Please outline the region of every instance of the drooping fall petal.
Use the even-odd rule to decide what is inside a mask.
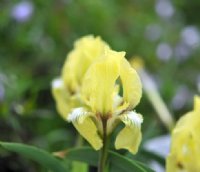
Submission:
[[[143,121],[143,119],[141,115],[135,112],[132,111],[122,115],[119,117],[121,121],[125,124],[124,128],[121,130],[117,136],[115,143],[116,150],[117,149],[126,149],[130,151],[130,152],[134,154],[137,153],[139,145],[140,145],[141,140],[142,136],[141,131],[141,124]]]
[[[91,118],[91,114],[88,112],[83,108],[76,108],[69,114],[68,119],[68,121],[72,122],[74,126],[77,130],[81,136],[83,136],[91,145],[95,150],[99,150],[103,145],[101,138],[98,133],[97,127],[94,122]]]

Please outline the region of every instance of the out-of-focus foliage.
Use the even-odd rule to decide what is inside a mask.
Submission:
[[[200,52],[200,32],[199,30],[200,22],[197,14],[200,7],[200,3],[196,1],[177,0],[173,1],[167,0],[145,1],[135,0],[83,0],[60,0],[54,1],[32,0],[26,1],[12,0],[1,0],[0,5],[0,140],[23,142],[28,144],[32,144],[50,151],[57,151],[71,147],[78,144],[75,131],[71,125],[63,121],[58,115],[55,109],[55,104],[52,98],[50,88],[51,80],[59,75],[60,71],[65,59],[66,55],[72,48],[74,40],[84,35],[90,34],[99,35],[114,49],[127,52],[126,58],[129,58],[135,55],[141,56],[145,62],[147,70],[152,74],[167,105],[174,116],[177,119],[192,107],[192,96],[200,90],[200,74],[199,70],[200,62],[199,58]],[[167,132],[157,117],[155,112],[150,104],[144,95],[139,106],[135,108],[144,116],[143,135],[143,143],[150,138]],[[37,170],[42,171],[38,165],[33,163],[14,154],[10,154],[0,149],[0,171],[6,170],[17,171]],[[133,158],[145,161],[155,159],[144,155],[142,145],[141,152]]]

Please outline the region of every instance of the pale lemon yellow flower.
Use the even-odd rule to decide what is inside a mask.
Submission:
[[[57,109],[60,115],[66,120],[68,115],[72,108],[74,108],[82,105],[82,102],[80,98],[80,88],[82,84],[82,80],[85,74],[85,73],[92,62],[101,55],[104,49],[104,47],[109,46],[103,41],[102,41],[100,37],[94,37],[90,35],[89,36],[85,36],[75,42],[74,47],[74,49],[68,54],[65,62],[63,67],[61,76],[53,81],[52,84],[52,91],[54,98],[56,102]]]
[[[135,70],[133,69],[125,58],[125,52],[116,52],[105,46],[103,54],[92,63],[88,69],[82,81],[81,94],[82,101],[87,105],[85,106],[78,107],[72,110],[67,119],[72,122],[81,135],[97,150],[101,148],[103,144],[102,141],[103,133],[110,134],[119,122],[124,123],[124,127],[119,133],[116,138],[115,145],[116,149],[122,149],[120,148],[128,149],[131,153],[136,153],[140,144],[142,135],[141,132],[141,123],[144,121],[141,115],[131,110],[139,103],[142,93],[142,89],[141,82]],[[119,83],[121,82],[122,89],[122,96],[119,95],[120,89]]]
[[[194,99],[194,110],[190,112],[189,112],[182,117],[181,117],[172,133],[172,137],[171,150],[169,155],[167,158],[167,172],[199,172],[200,170],[200,97],[196,96]]]
[[[61,77],[53,81],[52,86],[52,90],[56,103],[58,111],[64,119],[72,123],[82,136],[97,150],[103,146],[102,140],[105,135],[109,135],[120,122],[124,123],[124,127],[117,136],[115,143],[116,148],[119,149],[123,148],[128,149],[131,153],[136,153],[140,144],[142,135],[141,132],[141,123],[144,121],[141,115],[131,110],[139,103],[142,93],[141,82],[135,70],[133,69],[125,58],[125,53],[112,51],[107,44],[98,37],[94,38],[93,36],[86,36],[76,42],[73,50],[68,55],[63,68]],[[123,94],[120,96],[119,92]],[[121,83],[121,88],[119,83]]]

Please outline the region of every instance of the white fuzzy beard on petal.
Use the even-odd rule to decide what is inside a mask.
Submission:
[[[78,121],[79,123],[83,123],[82,122],[88,114],[87,110],[86,112],[84,108],[80,107],[78,108],[74,108],[70,114],[68,115],[67,119],[69,122],[73,122]]]
[[[123,120],[126,124],[131,126],[132,125],[134,124],[136,127],[140,127],[142,122],[143,122],[143,118],[142,115],[139,114],[133,111],[129,111],[128,113],[124,115],[124,119]]]

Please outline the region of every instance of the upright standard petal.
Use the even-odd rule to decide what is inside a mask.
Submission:
[[[103,145],[101,138],[99,135],[97,128],[97,127],[94,122],[91,118],[91,114],[85,110],[85,109],[81,107],[82,108],[76,108],[70,113],[68,117],[68,121],[72,122],[74,126],[80,134],[82,136],[88,141],[95,150],[99,150]]]
[[[69,111],[70,113],[72,107],[73,108],[76,106],[80,106],[81,103],[80,102],[77,95],[71,96],[70,96],[68,92],[65,88],[64,83],[62,79],[58,78],[58,79],[53,80],[52,85],[52,93],[54,98],[56,102],[56,107],[58,111],[62,118],[64,118],[66,121]]]
[[[139,102],[141,98],[142,94],[142,86],[141,81],[137,73],[134,68],[131,67],[131,66],[126,59],[123,59],[121,63],[120,77],[122,82],[123,90],[123,98],[126,103],[128,102],[129,104],[129,109],[131,109],[135,107]]]
[[[82,79],[89,66],[90,66],[93,61],[101,55],[105,46],[109,46],[103,41],[102,41],[100,37],[86,36],[82,38],[75,42],[75,46],[73,50],[68,55],[63,68],[62,73],[62,77],[67,87],[72,93],[77,91],[82,83]]]
[[[117,149],[126,149],[130,151],[130,152],[134,154],[137,153],[139,145],[140,145],[141,140],[142,136],[141,131],[141,125],[143,121],[143,119],[141,115],[135,112],[131,111],[132,112],[126,112],[128,113],[119,116],[120,120],[125,124],[124,128],[121,130],[117,136],[115,143],[116,150]]]
[[[187,113],[181,117],[177,123],[175,129],[174,127],[173,133],[179,131],[186,129],[186,130],[190,131],[194,134],[200,139],[200,109],[199,110],[200,102],[200,97],[196,96],[194,98],[194,110],[190,112]]]
[[[120,62],[122,58],[124,58],[125,53],[123,52],[116,52],[106,48],[104,53],[102,55],[95,63],[91,65],[87,72],[83,81],[82,90],[82,94],[84,99],[91,108],[93,112],[97,113],[104,116],[107,115],[112,114],[113,110],[114,96],[116,96],[116,87],[115,83],[118,77],[119,77],[120,67]]]

